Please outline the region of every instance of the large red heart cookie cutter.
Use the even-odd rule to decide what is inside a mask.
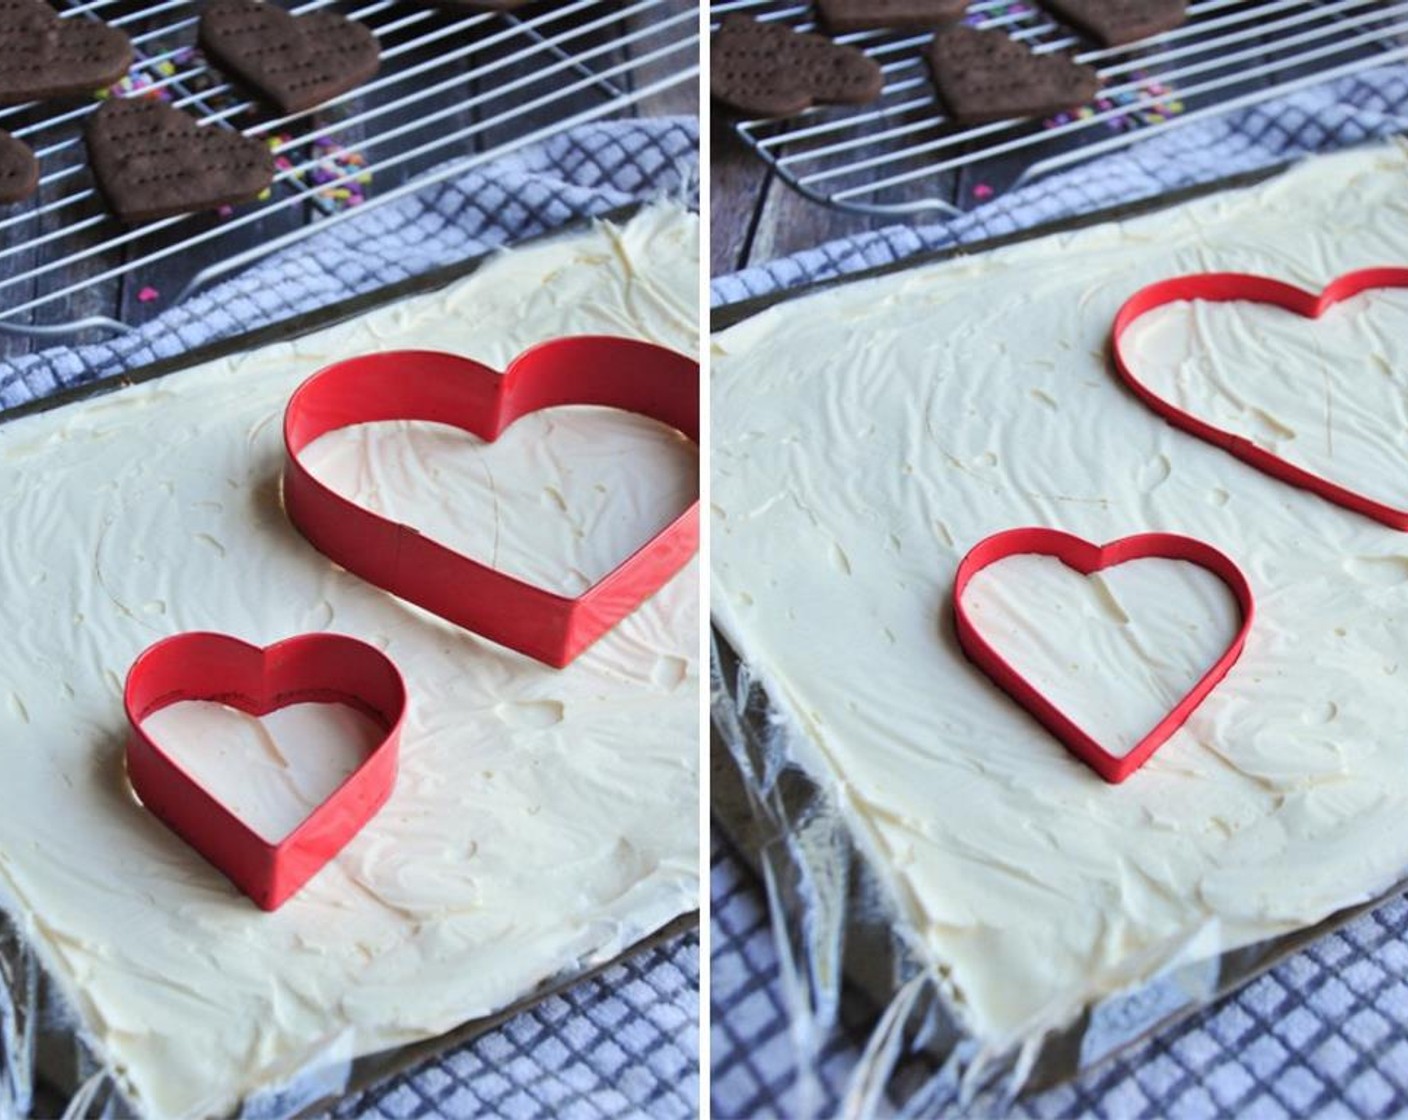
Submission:
[[[1140,767],[1187,719],[1228,672],[1242,652],[1254,618],[1254,596],[1248,581],[1235,563],[1223,553],[1201,541],[1176,534],[1144,532],[1099,546],[1062,531],[1036,527],[1005,530],[978,542],[960,562],[953,586],[952,603],[958,640],[965,655],[1064,744],[1070,752],[1111,783],[1120,783]],[[1033,554],[1053,557],[1085,576],[1134,560],[1167,559],[1190,562],[1211,572],[1228,586],[1240,607],[1242,622],[1233,640],[1192,689],[1124,756],[1113,755],[1039,691],[983,637],[964,606],[963,595],[972,578],[983,569],[1008,557]]]
[[[1112,332],[1112,349],[1117,372],[1128,387],[1151,409],[1173,425],[1227,451],[1270,476],[1316,494],[1349,509],[1372,518],[1399,531],[1408,531],[1408,511],[1376,501],[1304,468],[1295,465],[1241,436],[1206,422],[1157,394],[1140,380],[1124,350],[1124,336],[1131,324],[1152,310],[1171,303],[1199,300],[1210,302],[1252,302],[1276,306],[1311,320],[1318,319],[1332,305],[1372,289],[1408,287],[1408,268],[1381,267],[1349,272],[1335,279],[1318,294],[1275,279],[1252,274],[1230,273],[1193,274],[1157,282],[1140,289],[1123,304],[1116,316]]]
[[[334,364],[313,375],[291,396],[285,415],[284,503],[292,522],[319,551],[359,577],[456,624],[552,666],[562,668],[662,587],[698,550],[698,500],[586,592],[576,598],[552,593],[474,560],[347,499],[316,479],[299,461],[299,453],[322,434],[351,425],[392,420],[418,420],[445,423],[492,442],[517,419],[535,411],[566,405],[596,405],[634,412],[657,420],[699,443],[699,366],[693,359],[650,343],[614,337],[576,336],[543,343],[522,353],[503,373],[458,355],[429,351],[401,351],[367,355]]]
[[[346,636],[318,633],[293,637],[263,649],[223,634],[189,631],[155,643],[137,658],[127,676],[124,700],[130,731],[126,755],[128,777],[140,802],[193,847],[265,911],[278,909],[351,840],[389,798],[396,777],[400,735],[406,707],[406,688],[397,667],[376,648]],[[262,837],[204,788],[143,730],[144,721],[163,708],[188,699],[218,702],[259,717],[294,703],[335,702],[351,705],[383,726],[386,735],[344,782],[289,834],[276,843]]]

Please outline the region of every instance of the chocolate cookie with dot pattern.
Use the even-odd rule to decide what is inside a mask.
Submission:
[[[762,23],[743,14],[727,15],[711,41],[711,95],[719,101],[746,114],[762,117],[782,117],[796,114],[816,104],[865,104],[878,98],[883,89],[883,74],[878,64],[854,47],[837,44],[823,35],[798,32],[785,25]]]
[[[122,31],[80,14],[64,19],[44,0],[0,0],[0,106],[85,94],[108,87],[124,77],[134,57],[131,42]]]
[[[958,123],[971,124],[1021,117],[1044,116],[1075,108],[1095,98],[1100,80],[1092,68],[1076,63],[1063,53],[1036,54],[1001,29],[979,30],[962,24],[938,30],[927,54],[936,88],[951,118]]]
[[[258,0],[213,0],[201,13],[198,38],[204,51],[223,69],[238,77],[288,114],[303,113],[368,81],[380,67],[378,40],[366,26],[332,11],[316,11],[297,16]]]
[[[0,205],[14,204],[28,198],[37,188],[39,176],[38,162],[29,147],[6,132],[0,129]]]
[[[1044,0],[1044,5],[1056,18],[1108,46],[1122,46],[1177,28],[1187,20],[1186,0]]]
[[[965,14],[968,0],[816,0],[821,20],[828,30],[837,34],[868,30],[885,29],[908,31],[934,29],[958,20]]]
[[[84,137],[97,185],[115,213],[126,222],[142,222],[184,213],[216,209],[256,199],[270,186],[274,172],[273,157],[266,143],[214,125],[202,126],[187,114],[155,99],[113,99],[105,102],[89,121]]]

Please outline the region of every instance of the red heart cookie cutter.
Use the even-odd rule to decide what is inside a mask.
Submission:
[[[1234,562],[1212,546],[1192,538],[1166,533],[1142,533],[1099,546],[1064,532],[1040,527],[1005,530],[982,540],[970,550],[958,567],[952,597],[957,638],[965,655],[1064,744],[1070,752],[1111,783],[1120,783],[1140,767],[1187,719],[1240,657],[1254,617],[1254,597],[1248,581]],[[1134,560],[1167,559],[1190,562],[1209,571],[1226,583],[1240,606],[1242,621],[1236,636],[1212,666],[1172,710],[1123,757],[1112,754],[1060,710],[994,649],[979,631],[961,601],[968,584],[979,571],[1005,558],[1030,554],[1050,556],[1085,576]]]
[[[1330,306],[1368,290],[1408,287],[1408,268],[1382,267],[1349,272],[1335,279],[1318,294],[1278,280],[1251,274],[1229,273],[1194,274],[1157,282],[1140,289],[1123,304],[1115,318],[1112,334],[1112,349],[1117,372],[1128,387],[1151,409],[1173,425],[1223,449],[1269,475],[1372,518],[1399,531],[1408,531],[1408,511],[1376,501],[1304,468],[1298,467],[1242,436],[1214,426],[1160,396],[1140,381],[1124,351],[1123,336],[1131,324],[1148,312],[1171,303],[1199,300],[1210,302],[1252,302],[1276,306],[1311,320],[1318,319]]]
[[[298,454],[322,434],[351,425],[392,420],[418,420],[445,423],[492,442],[517,419],[534,411],[567,405],[596,405],[633,412],[658,420],[699,443],[699,366],[693,359],[649,343],[613,337],[581,336],[549,341],[523,352],[503,373],[461,356],[433,351],[404,351],[373,354],[337,363],[313,375],[291,396],[285,415],[284,504],[293,523],[320,552],[359,577],[456,624],[552,666],[562,668],[646,600],[685,565],[698,548],[698,500],[589,590],[574,598],[552,593],[474,560],[352,502],[317,480],[299,461]]]
[[[144,650],[128,672],[124,700],[130,728],[126,759],[129,781],[143,805],[199,852],[262,909],[274,911],[341,850],[387,800],[395,783],[400,735],[406,707],[406,688],[397,667],[377,649],[347,636],[320,633],[297,636],[262,649],[226,635],[194,631],[169,637]],[[260,836],[194,779],[143,731],[143,722],[162,708],[188,699],[218,702],[258,717],[294,703],[335,702],[351,705],[380,724],[387,733],[359,767],[294,830],[275,844]]]

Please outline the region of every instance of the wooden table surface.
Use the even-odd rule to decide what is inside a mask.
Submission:
[[[1137,116],[1114,116],[1092,129],[1004,152],[1013,139],[1004,133],[999,143],[977,137],[963,140],[945,155],[972,159],[953,170],[925,175],[888,187],[882,193],[886,205],[928,207],[917,213],[863,214],[812,201],[782,181],[736,134],[728,109],[713,105],[711,188],[711,275],[718,276],[773,260],[832,240],[896,224],[932,224],[953,216],[935,202],[966,211],[1017,186],[1038,159],[1058,154],[1075,156],[1083,145],[1145,136],[1158,127]],[[898,135],[922,120],[923,108],[906,109],[903,104],[882,122],[772,148],[774,155],[794,157],[793,168],[835,175],[837,162],[857,164],[871,159],[876,177],[923,170],[923,161],[938,158],[920,153],[896,155],[896,147],[911,141],[892,141],[890,146],[866,142],[865,128],[877,136],[891,130]],[[1187,112],[1208,111],[1236,97],[1260,97],[1324,71],[1327,62],[1312,60],[1280,65],[1273,78],[1265,72],[1268,62],[1285,54],[1284,34],[1257,34],[1242,49],[1245,56],[1233,79],[1214,93],[1182,95]],[[1391,35],[1376,41],[1361,35],[1334,58],[1339,64],[1352,54],[1366,68],[1396,42]],[[808,142],[824,147],[840,139],[852,146],[843,158],[806,160]],[[804,123],[825,126],[833,119],[822,115]],[[776,143],[775,135],[753,126],[758,135]],[[860,171],[839,182],[853,188]],[[932,134],[909,132],[919,140],[929,141]],[[997,150],[975,159],[986,144]],[[847,110],[833,110],[835,119],[844,118]],[[835,188],[839,181],[833,177],[825,186]],[[892,65],[899,56],[890,54],[885,59]]]
[[[933,212],[914,218],[855,214],[812,201],[781,181],[738,137],[723,113],[716,106],[711,131],[711,231],[710,258],[711,276],[723,275],[846,236],[909,221],[934,221],[939,215]]]
[[[50,291],[81,283],[76,293],[12,320],[22,325],[66,323],[88,316],[106,316],[131,325],[145,321],[169,306],[190,278],[203,268],[317,221],[324,213],[308,201],[289,205],[207,242],[117,277],[102,276],[152,251],[216,226],[221,220],[213,215],[188,215],[167,231],[145,234],[117,248],[107,248],[40,277],[29,275],[38,265],[111,243],[125,232],[97,198],[87,198],[43,216],[9,222],[37,202],[0,210],[0,282],[13,281],[0,292],[0,306],[15,306]],[[366,192],[371,199],[462,153],[489,153],[574,114],[607,103],[608,93],[594,86],[527,113],[516,106],[577,79],[576,72],[545,78],[541,72],[557,58],[541,53],[522,61],[506,62],[530,41],[520,35],[427,70],[421,82],[449,83],[445,89],[411,106],[395,106],[416,79],[409,78],[356,98],[348,108],[355,115],[382,109],[381,116],[338,132],[338,140],[350,150],[382,133],[404,126],[405,138],[386,141],[366,156],[371,162],[469,127],[480,129],[466,141],[444,145],[376,174]],[[0,126],[12,131],[38,125],[32,141],[38,147],[67,145],[42,157],[44,175],[72,168],[70,176],[42,189],[38,202],[48,204],[92,188],[79,137],[82,119],[55,125],[52,119],[75,109],[75,103],[50,104],[0,118]],[[693,33],[688,26],[642,37],[626,47],[610,45],[630,32],[656,25],[669,15],[698,11],[694,0],[666,0],[659,9],[577,34],[572,40],[575,54],[601,47],[590,64],[600,71]],[[419,13],[408,2],[370,21],[379,31],[391,20],[393,27],[383,35],[383,49],[463,18],[465,13],[433,8]],[[383,60],[382,78],[400,68],[435,62],[437,55],[502,30],[501,16]],[[70,331],[49,338],[6,331],[0,323],[0,360],[59,344],[77,344],[112,337],[109,330]],[[698,83],[690,78],[634,105],[629,115],[698,114]],[[195,0],[188,9],[169,10],[150,18],[156,26],[187,25],[142,47],[148,53],[194,42]],[[682,70],[693,61],[684,50],[633,69],[616,83],[638,86]],[[102,12],[109,19],[140,13],[158,0],[113,0]],[[600,21],[603,10],[594,6],[551,25],[554,29]],[[219,93],[207,99],[198,88],[188,110],[196,114],[220,111]],[[552,0],[539,0],[516,13],[525,19],[549,10]],[[415,131],[420,117],[443,110],[433,132]],[[236,119],[243,127],[260,119],[258,108]],[[148,25],[144,16],[125,28],[136,36]],[[522,84],[501,95],[495,90],[515,82]],[[307,131],[308,123],[296,122],[286,127]],[[183,85],[177,96],[191,97]]]

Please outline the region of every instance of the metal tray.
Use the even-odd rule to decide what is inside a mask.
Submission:
[[[763,883],[794,1011],[810,1021],[793,1036],[812,1038],[818,1048],[836,1025],[841,985],[846,984],[874,1008],[873,1021],[888,1031],[900,1030],[933,1062],[962,1077],[962,1067],[977,1056],[979,1065],[965,1081],[964,1093],[992,1088],[1016,1066],[1021,1072],[1020,1092],[1039,1091],[1084,1074],[1126,1048],[1193,1015],[1240,988],[1315,941],[1408,890],[1408,877],[1370,900],[1343,908],[1317,924],[1173,970],[1141,987],[1086,1008],[1078,1020],[1047,1037],[1036,1053],[989,1061],[960,1026],[939,983],[925,981],[925,967],[900,926],[888,884],[846,826],[830,792],[795,759],[780,757],[775,740],[793,722],[785,705],[771,697],[717,627],[711,629],[711,812],[721,833]],[[958,247],[943,249],[855,273],[720,306],[710,315],[711,332],[718,333],[779,305],[842,286],[993,251],[1010,245],[1155,213],[1190,201],[1267,182],[1303,161],[1296,160]],[[861,1069],[872,1095],[883,1087],[869,1067]],[[878,1030],[862,1061],[864,1067],[879,1038]],[[1376,141],[1354,147],[1382,146]]]
[[[71,387],[0,413],[0,425],[182,373],[213,360],[298,338],[397,301],[438,290],[475,272],[497,254],[496,250],[298,316],[228,338],[140,368]],[[0,990],[34,984],[41,1014],[33,1021],[6,1022],[4,1000],[0,998],[0,1077],[4,1072],[6,1047],[32,1039],[36,1044],[36,1104],[73,1120],[86,1116],[138,1116],[128,1103],[102,1091],[82,1103],[76,1096],[95,1070],[88,1065],[70,1031],[52,1022],[45,1012],[61,998],[58,986],[43,975],[28,975],[23,967],[12,968],[11,958],[22,953],[21,936],[5,913],[0,910]],[[529,995],[492,1016],[471,1020],[442,1035],[354,1060],[345,1093],[351,1094],[483,1035],[521,1013],[617,965],[698,928],[699,910],[678,916],[608,962],[550,980]],[[593,218],[575,221],[539,236],[514,243],[513,249],[527,248],[585,232],[597,221],[626,222],[643,208],[633,204]],[[307,1116],[325,1109],[340,1098],[336,1093],[300,1107],[294,1115]]]

